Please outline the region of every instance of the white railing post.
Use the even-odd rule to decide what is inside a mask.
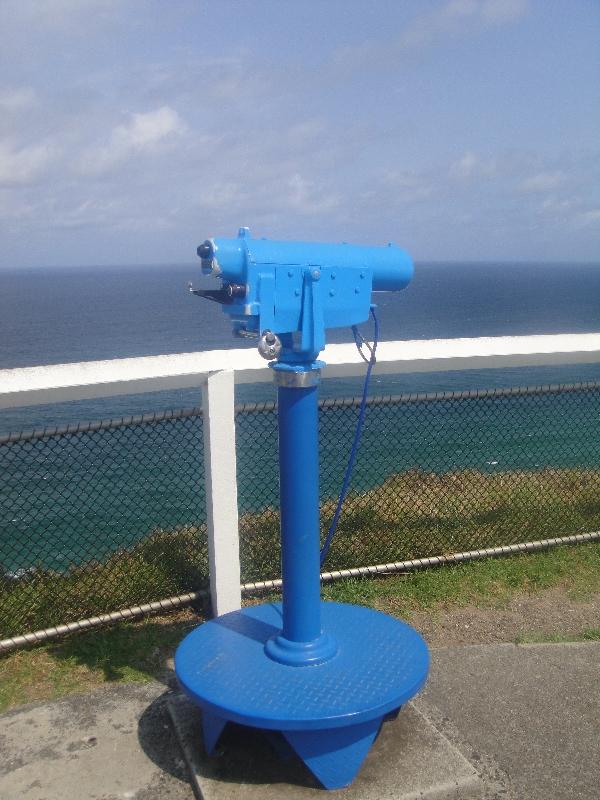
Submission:
[[[213,615],[220,615],[240,608],[241,604],[236,459],[234,406],[234,371],[225,370],[208,373],[202,392],[204,457],[210,580],[210,590]]]

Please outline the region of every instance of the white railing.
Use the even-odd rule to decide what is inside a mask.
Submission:
[[[0,370],[0,409],[201,386],[204,417],[204,455],[209,542],[210,588],[213,612],[219,614],[238,608],[241,604],[234,409],[236,384],[270,381],[273,375],[254,349],[201,352]],[[600,363],[600,333],[382,342],[378,346],[375,374],[388,374],[513,367]],[[354,344],[328,345],[322,357],[327,362],[324,377],[350,377],[364,374],[364,363],[359,361]]]

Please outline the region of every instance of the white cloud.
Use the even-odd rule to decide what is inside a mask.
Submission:
[[[149,242],[187,258],[196,233],[234,232],[240,224],[251,224],[258,235],[306,238],[397,239],[420,254],[487,256],[493,251],[507,255],[523,246],[529,255],[547,239],[560,243],[576,227],[586,248],[598,229],[598,205],[595,143],[582,135],[544,136],[548,121],[543,108],[523,106],[529,95],[508,68],[525,53],[544,46],[532,38],[539,16],[533,15],[517,38],[510,29],[528,9],[521,0],[435,0],[392,5],[372,27],[373,38],[348,48],[348,69],[357,71],[356,81],[330,67],[336,48],[355,39],[356,30],[344,27],[312,45],[299,41],[279,54],[240,39],[223,58],[212,47],[197,48],[212,14],[184,2],[171,4],[167,16],[159,3],[152,3],[143,18],[124,0],[48,0],[35,26],[35,0],[17,0],[10,8],[23,8],[18,25],[2,30],[9,47],[0,94],[0,178],[8,187],[0,192],[1,237],[13,245],[23,264],[33,258],[22,243],[45,245],[53,235],[59,249],[51,260],[89,260],[88,236],[110,262],[158,258]],[[484,81],[468,80],[480,63],[491,68]],[[483,41],[485,31],[508,30],[494,42]],[[284,13],[272,22],[284,30],[288,19]],[[496,111],[506,118],[506,125],[497,125]],[[550,85],[559,102],[563,89]],[[411,69],[423,57],[426,69]],[[530,131],[528,111],[538,134]],[[493,62],[486,61],[493,43]],[[580,93],[593,91],[583,83]]]
[[[412,203],[424,200],[430,197],[434,191],[434,186],[430,176],[419,174],[413,171],[402,171],[392,170],[387,172],[383,178],[382,183],[386,190],[390,189],[397,202]],[[378,191],[373,191],[371,195],[373,200],[377,201]]]
[[[0,90],[0,109],[4,112],[17,112],[30,107],[35,103],[36,95],[34,89],[27,87]]]
[[[123,4],[121,0],[42,0],[3,0],[2,7],[3,18],[14,26],[21,25],[26,25],[44,29],[59,29],[72,30],[77,26],[89,25],[92,15],[94,25],[104,18],[115,14]]]
[[[26,200],[15,197],[15,193],[7,189],[0,188],[0,223],[10,221],[12,225],[25,222],[31,219],[35,220],[37,210],[33,204]]]
[[[82,154],[77,165],[79,172],[90,175],[106,173],[124,161],[138,154],[151,153],[165,141],[181,135],[185,132],[186,126],[176,111],[168,106],[162,106],[154,111],[143,113],[133,113],[126,124],[115,126],[111,132],[107,143],[103,145],[96,145],[86,149]]]
[[[232,180],[227,179],[213,182],[210,186],[204,186],[202,190],[197,192],[194,197],[194,204],[205,212],[211,210],[216,209],[220,212],[229,210],[236,207],[242,197],[243,191],[242,187],[236,182]]]
[[[339,199],[335,194],[323,192],[319,187],[315,187],[313,183],[305,178],[300,174],[296,173],[291,176],[287,181],[288,193],[287,205],[299,213],[308,215],[319,214],[332,210],[339,204]]]
[[[548,195],[543,201],[541,205],[542,210],[549,213],[561,213],[571,211],[580,208],[582,204],[581,198],[576,196],[564,197],[553,195]]]
[[[456,161],[451,164],[449,168],[449,175],[451,179],[457,179],[461,180],[486,177],[487,178],[494,176],[497,171],[497,164],[495,159],[481,157],[475,153],[469,151]]]
[[[113,221],[124,210],[116,200],[110,200],[103,202],[88,198],[73,207],[58,206],[53,209],[53,225],[62,228],[77,228],[101,225],[111,225]]]
[[[491,24],[503,24],[518,19],[526,14],[529,9],[529,5],[528,0],[484,0],[481,6],[481,14],[483,18]]]
[[[287,132],[287,139],[290,146],[296,148],[300,148],[306,146],[313,146],[316,140],[320,139],[324,136],[326,127],[323,121],[318,119],[308,119],[292,125]]]
[[[600,227],[600,208],[596,208],[582,213],[577,217],[576,221],[580,226],[587,227]]]
[[[526,13],[528,5],[527,0],[451,0],[436,9],[417,18],[405,31],[399,41],[406,46],[416,46],[428,44],[442,37],[469,32],[482,28],[505,24],[515,21]]]
[[[128,125],[116,127],[111,138],[119,147],[141,149],[154,145],[170,135],[183,132],[184,126],[177,112],[166,105],[154,111],[143,114],[133,114],[131,121]]]
[[[366,41],[360,47],[342,48],[336,54],[336,63],[352,69],[362,69],[370,66],[381,67],[397,61],[400,56],[432,46],[445,39],[476,34],[483,30],[512,23],[526,14],[529,8],[528,0],[450,0],[429,11],[421,14],[411,21],[396,38],[385,42]]]
[[[0,186],[21,185],[32,183],[44,173],[57,154],[54,148],[47,144],[34,145],[18,149],[11,143],[5,140],[0,142]]]
[[[519,187],[520,191],[526,193],[549,192],[559,187],[565,182],[566,176],[562,171],[555,171],[551,172],[541,172],[529,177],[522,182]]]

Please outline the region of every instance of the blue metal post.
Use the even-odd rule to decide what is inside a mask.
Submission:
[[[278,391],[278,406],[281,530],[283,594],[283,636],[293,642],[311,642],[321,635],[319,560],[320,540],[319,536],[318,455],[318,387],[302,388],[288,388],[279,386]]]
[[[294,365],[294,372],[284,365],[274,367],[278,390],[278,408],[282,577],[283,581],[282,630],[268,641],[266,649],[269,656],[277,661],[298,666],[319,663],[333,656],[336,651],[335,641],[321,630],[320,577],[318,406],[318,383],[320,371],[316,364]]]

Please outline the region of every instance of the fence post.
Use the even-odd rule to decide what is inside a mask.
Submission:
[[[229,370],[208,373],[202,391],[204,455],[211,601],[213,615],[220,615],[241,607],[236,460],[234,402],[234,372]]]

